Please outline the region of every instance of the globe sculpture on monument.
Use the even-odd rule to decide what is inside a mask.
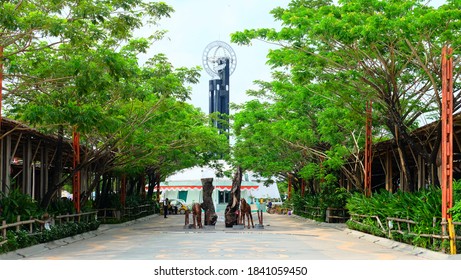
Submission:
[[[220,41],[214,41],[206,46],[202,58],[202,63],[204,68],[212,78],[209,82],[209,113],[212,114],[217,112],[221,121],[217,119],[213,121],[213,125],[218,129],[220,133],[226,133],[227,137],[229,132],[228,120],[229,112],[229,101],[230,87],[229,78],[235,70],[237,62],[236,55],[231,46],[224,42]]]

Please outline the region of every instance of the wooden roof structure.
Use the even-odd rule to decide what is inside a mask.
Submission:
[[[0,131],[0,191],[7,194],[12,188],[20,188],[23,193],[29,194],[36,199],[40,199],[45,193],[48,187],[49,175],[50,168],[55,164],[55,156],[59,141],[58,136],[43,133],[20,122],[2,117]],[[65,169],[70,169],[72,166],[72,161],[73,151],[72,144],[68,139],[64,139],[62,148],[63,156],[63,164]]]

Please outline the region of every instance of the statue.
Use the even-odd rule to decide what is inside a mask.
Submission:
[[[205,220],[204,224],[207,225],[215,225],[218,217],[215,210],[212,198],[212,194],[214,189],[214,187],[212,183],[213,182],[213,178],[203,178],[202,180],[201,178],[203,190],[203,202],[200,207],[204,210],[205,214]]]
[[[240,199],[242,175],[242,171],[241,167],[238,167],[233,177],[231,193],[232,199],[231,199],[226,207],[225,212],[225,226],[228,227],[233,227],[233,226],[238,224],[239,210],[240,203]]]

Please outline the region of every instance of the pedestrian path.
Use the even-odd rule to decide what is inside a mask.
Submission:
[[[437,253],[365,234],[347,229],[344,224],[330,224],[317,222],[293,215],[264,214],[264,229],[250,228],[241,229],[225,228],[222,213],[218,213],[218,222],[214,228],[194,229],[184,228],[184,215],[171,215],[166,219],[158,214],[120,225],[102,225],[98,231],[48,244],[37,245],[35,250],[31,248],[23,249],[4,255],[0,255],[0,259],[38,259],[87,260],[245,260],[251,259],[256,260],[402,260],[447,259],[447,255]]]

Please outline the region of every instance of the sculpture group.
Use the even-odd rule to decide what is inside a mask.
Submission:
[[[186,211],[185,216],[185,227],[194,228],[203,228],[202,219],[202,209],[203,209],[202,205],[198,203],[194,203],[191,207],[191,211]],[[240,201],[240,208],[236,211],[237,215],[237,224],[245,226],[245,219],[247,222],[247,228],[250,229],[250,220],[251,222],[251,227],[254,228],[254,224],[252,215],[251,210],[251,206],[247,203],[245,199],[242,198]],[[191,225],[189,219],[190,212],[192,212],[192,218],[193,220]],[[207,217],[206,212],[204,217]]]
[[[251,207],[244,198],[240,198],[240,189],[242,177],[242,170],[239,166],[232,181],[231,198],[224,212],[225,224],[226,227],[234,227],[236,224],[245,227],[245,218],[247,221],[247,227],[250,228],[250,221],[253,228],[255,227],[253,220]],[[203,196],[203,203],[195,203],[191,206],[191,210],[186,212],[185,219],[185,228],[203,228],[201,214],[202,216],[202,209],[204,213],[204,224],[208,226],[216,226],[217,218],[212,198],[213,186],[213,178],[202,178]],[[258,215],[259,225],[262,226],[262,212],[260,213],[258,208]],[[193,223],[189,224],[189,217],[190,211],[192,211]]]

